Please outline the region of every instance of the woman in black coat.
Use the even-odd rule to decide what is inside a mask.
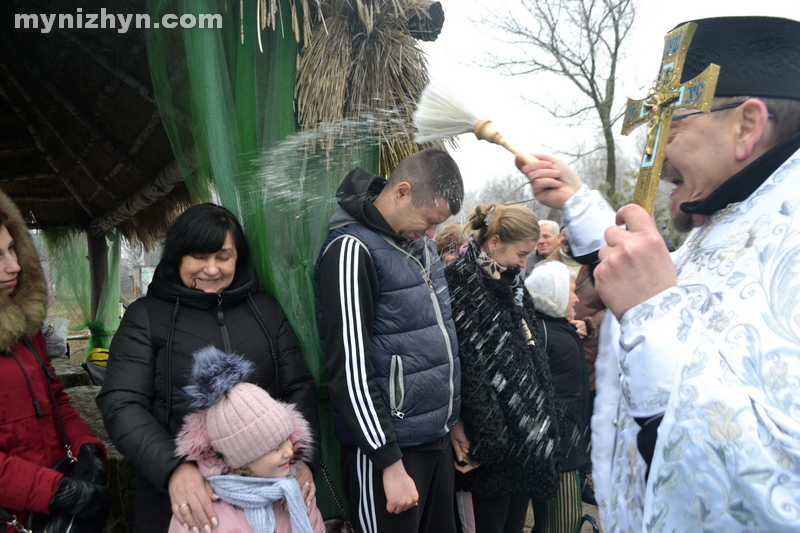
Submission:
[[[444,269],[452,299],[452,312],[457,331],[462,373],[462,416],[450,434],[456,457],[462,463],[457,466],[456,489],[470,492],[476,529],[480,533],[522,533],[530,498],[547,500],[554,494],[558,485],[555,451],[560,434],[560,423],[549,371],[534,313],[533,303],[519,275],[528,255],[534,250],[539,234],[535,215],[525,207],[493,204],[488,208],[480,204],[471,215],[467,227],[473,233],[456,258]]]
[[[567,266],[557,261],[544,261],[535,267],[525,283],[537,308],[537,320],[543,340],[558,401],[564,420],[564,436],[559,444],[559,469],[561,473],[561,482],[558,492],[554,498],[546,502],[534,502],[535,533],[573,533],[578,530],[582,515],[581,485],[579,468],[589,461],[590,419],[590,386],[583,346],[576,329],[570,322],[574,315],[574,308],[578,300],[575,290],[575,280],[571,278]]]
[[[206,530],[217,524],[211,503],[214,494],[195,464],[175,455],[175,438],[192,406],[184,390],[191,373],[194,352],[212,344],[227,353],[238,353],[254,363],[256,369],[249,379],[283,401],[294,404],[319,436],[315,383],[304,361],[296,337],[277,300],[258,290],[259,281],[250,258],[249,247],[238,220],[225,208],[211,204],[193,206],[178,217],[167,232],[163,253],[147,295],[130,305],[111,344],[105,381],[97,400],[111,440],[136,469],[132,524],[133,533],[167,532],[173,512],[189,529]],[[296,474],[306,502],[315,494],[313,475],[308,465],[301,464]]]

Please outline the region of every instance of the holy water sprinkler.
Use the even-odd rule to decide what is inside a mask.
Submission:
[[[413,116],[413,122],[418,131],[414,141],[418,143],[428,142],[471,132],[480,140],[485,140],[503,147],[512,153],[521,156],[526,163],[537,161],[534,157],[511,146],[493,126],[490,120],[480,119],[471,112],[466,105],[462,102],[450,91],[440,85],[430,83],[423,91]]]

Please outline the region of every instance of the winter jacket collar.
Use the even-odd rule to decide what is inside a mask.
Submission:
[[[0,291],[0,351],[10,351],[23,338],[32,339],[40,330],[46,314],[47,296],[46,286],[34,245],[20,211],[4,193],[0,192],[0,208],[7,213],[9,218],[4,224],[14,241],[18,262],[21,268],[16,289],[9,297]]]
[[[240,277],[227,289],[219,293],[207,293],[196,289],[192,289],[168,280],[166,269],[160,264],[156,269],[152,282],[149,287],[147,295],[171,302],[180,299],[180,304],[199,309],[213,309],[221,305],[224,310],[237,306],[247,298],[247,294],[255,292],[258,287],[258,279],[253,264],[248,264]]]
[[[800,131],[777,145],[754,161],[722,184],[705,199],[701,201],[681,203],[680,207],[681,211],[690,214],[710,215],[733,203],[741,202],[748,198],[794,153],[800,148]]]

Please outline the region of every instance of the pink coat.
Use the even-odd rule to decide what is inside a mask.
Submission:
[[[243,509],[219,500],[213,503],[219,525],[212,529],[212,533],[254,533],[247,521]],[[276,524],[276,533],[292,533],[289,513],[279,502],[273,505]],[[316,497],[307,508],[307,510],[314,533],[325,533],[325,528],[322,516],[316,505]],[[187,533],[186,529],[173,516],[167,533]]]

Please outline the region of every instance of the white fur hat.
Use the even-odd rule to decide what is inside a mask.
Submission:
[[[525,282],[526,287],[531,295],[538,311],[547,315],[555,317],[564,317],[570,294],[570,274],[567,266],[559,261],[550,260],[541,262],[535,266],[532,272]]]

